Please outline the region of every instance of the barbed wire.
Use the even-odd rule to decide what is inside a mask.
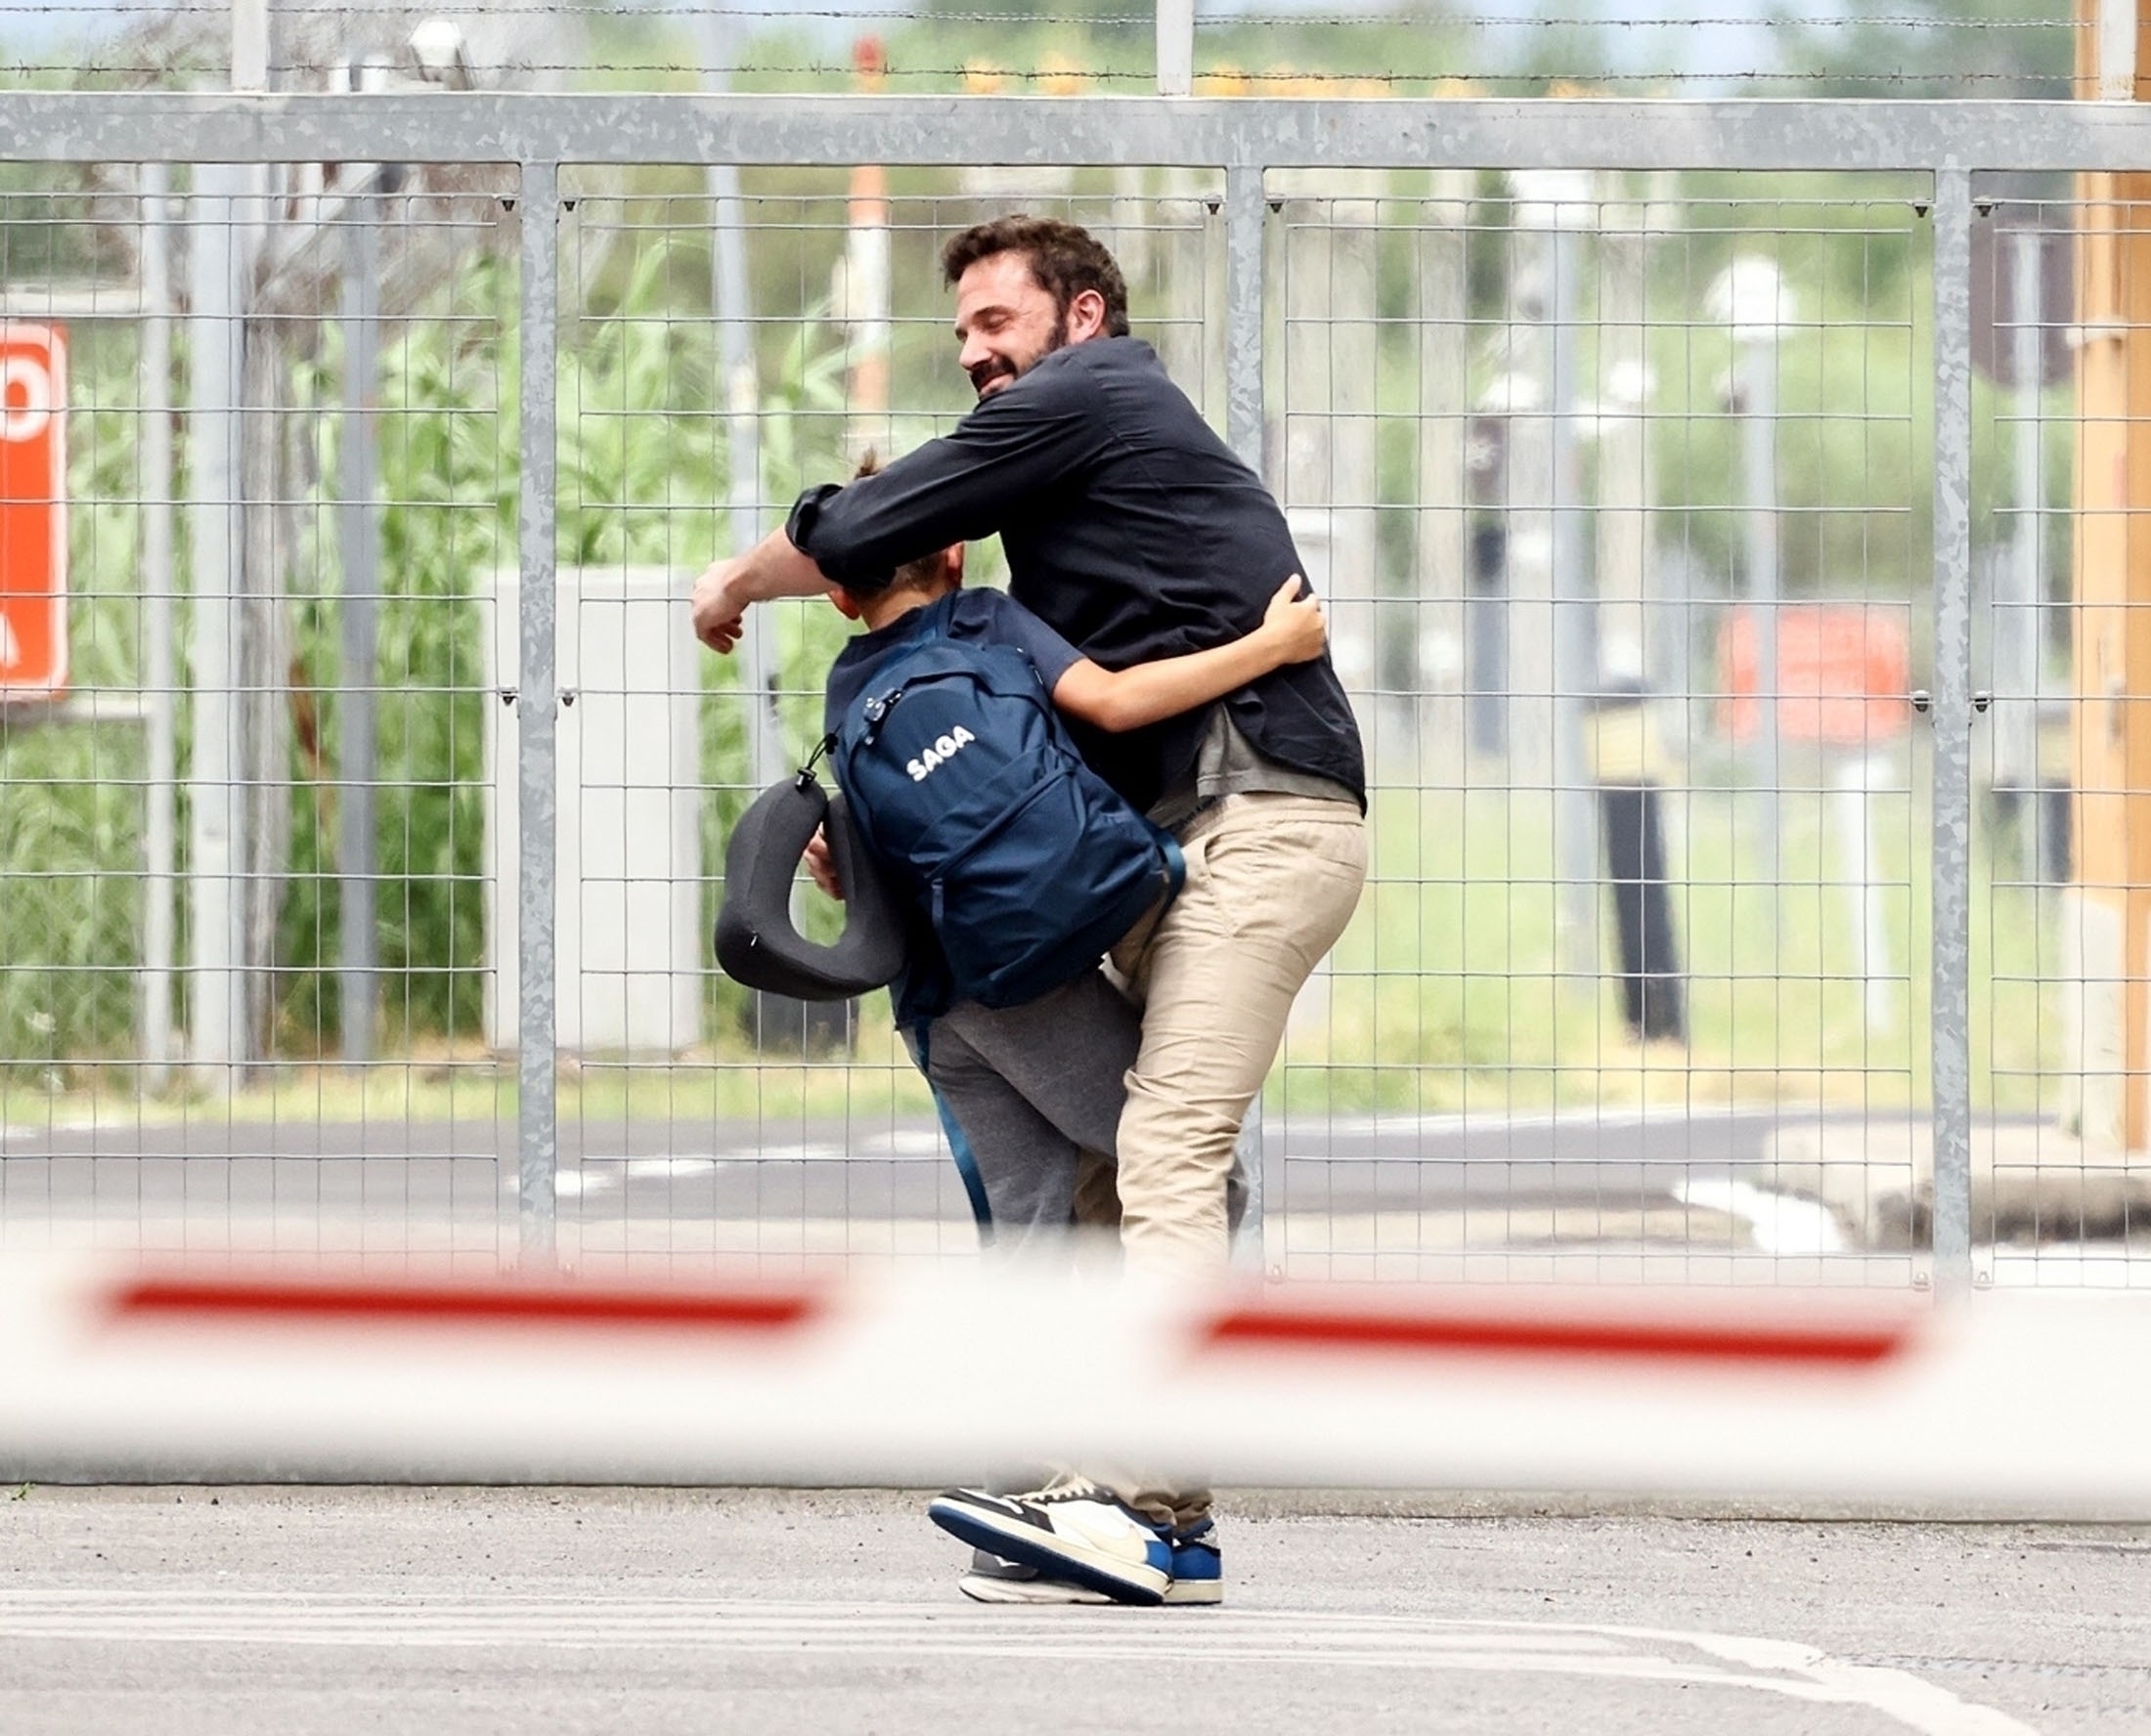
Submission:
[[[1287,96],[1299,93],[1286,87],[1369,85],[1448,87],[1570,86],[1580,95],[1589,87],[1622,84],[1660,87],[1692,83],[1927,86],[2000,83],[2019,85],[2038,75],[2018,69],[1853,72],[1826,69],[1779,70],[1748,69],[1616,71],[1595,69],[1575,72],[1543,71],[1283,72],[1268,74],[1196,74],[1197,95]],[[782,66],[754,64],[728,67],[699,67],[690,63],[604,63],[515,61],[509,69],[535,73],[667,71],[698,70],[709,74],[837,77],[852,73],[848,63]],[[889,68],[888,78],[1007,80],[1045,86],[1075,82],[1152,86],[1156,75],[1150,70],[1104,69]],[[22,73],[110,76],[161,73],[169,68],[136,63],[101,63],[74,58],[60,62],[5,62],[0,67]],[[1233,89],[1203,88],[1206,83],[1232,85]]]
[[[1326,15],[1208,8],[1193,21],[1198,47],[1213,65],[1198,75],[1198,94],[1274,96],[1468,90],[1535,95],[1562,85],[1608,92],[1730,87],[1919,93],[2065,90],[2069,76],[2065,45],[2093,21],[2071,17],[1980,17],[1954,12],[1779,12],[1750,19],[1729,14],[1720,0],[1688,15],[1661,7],[1643,16],[1591,16],[1574,9],[1519,17],[1478,9],[1450,15],[1414,0],[1394,13],[1370,10]],[[393,14],[351,0],[307,7],[302,0],[282,13],[296,48],[279,57],[278,79],[307,80],[349,48],[323,47],[338,29],[376,40],[422,13],[497,25],[481,58],[493,78],[664,74],[858,88],[856,65],[829,39],[828,25],[853,24],[890,37],[878,54],[878,81],[893,88],[1006,89],[1061,95],[1147,88],[1156,76],[1146,64],[1103,65],[1111,32],[1151,27],[1150,10],[1020,12],[990,0],[975,11],[882,3],[851,8],[821,0],[768,11],[683,0],[626,0],[413,1]],[[201,41],[205,26],[230,17],[230,0],[122,0],[87,9],[57,0],[0,0],[0,20],[69,22],[13,59],[0,50],[0,73],[40,80],[154,82],[217,75],[221,44]],[[1007,34],[959,65],[944,35],[921,65],[906,64],[906,48],[935,40],[934,32],[1023,27],[1098,31],[1090,56],[1064,43],[1011,49]],[[1612,47],[1672,31],[1739,31],[1709,46],[1718,57],[1740,56],[1748,65],[1708,64],[1701,55]],[[1602,46],[1556,51],[1600,64],[1561,69],[1525,64],[1547,33],[1585,33]],[[538,44],[544,60],[513,52],[515,20],[554,20],[587,32]],[[1277,28],[1291,31],[1266,69],[1232,64],[1235,37]],[[1430,31],[1422,65],[1411,51],[1371,54],[1347,31]],[[1907,31],[1922,46],[1889,57],[1856,43]],[[691,20],[732,25],[722,42],[664,29]],[[593,24],[615,31],[585,47]],[[2047,45],[2002,51],[2000,42]]]
[[[1294,14],[1290,13],[1217,13],[1194,18],[1197,30],[1279,26],[1301,28],[1402,26],[1464,28],[1623,28],[1739,27],[1765,30],[1887,28],[2010,30],[2090,30],[2096,21],[2070,17],[2025,19],[1935,14],[1778,16],[1686,15],[1612,17],[1578,14],[1536,15],[1411,13]],[[533,3],[434,5],[424,9],[430,16],[495,18],[523,16],[623,19],[732,19],[763,24],[791,18],[843,22],[1083,25],[1151,25],[1152,12],[1107,14],[959,11],[886,8],[798,7],[749,11],[712,5],[562,4],[560,0]],[[94,9],[44,0],[0,0],[0,16],[62,17],[85,21],[112,17],[227,17],[230,5],[194,2],[97,5]],[[361,5],[310,6],[286,15],[299,22],[335,17],[380,19],[380,8]]]

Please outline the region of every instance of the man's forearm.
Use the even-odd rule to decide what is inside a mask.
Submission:
[[[818,565],[794,545],[781,526],[763,539],[733,564],[740,575],[735,583],[738,602],[755,602],[819,594],[829,584]]]

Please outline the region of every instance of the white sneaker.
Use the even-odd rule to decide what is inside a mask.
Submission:
[[[1173,1553],[1168,1534],[1096,1485],[1071,1478],[1037,1492],[1012,1497],[972,1490],[948,1491],[930,1503],[929,1514],[936,1524],[974,1547],[1036,1571],[1044,1580],[1065,1581],[1118,1602],[1153,1606],[1162,1603],[1172,1579]]]
[[[1109,1605],[1114,1601],[1107,1593],[1068,1581],[1044,1577],[1032,1568],[997,1558],[980,1549],[975,1554],[973,1569],[958,1580],[958,1590],[975,1601],[998,1605],[1047,1606],[1055,1605]]]

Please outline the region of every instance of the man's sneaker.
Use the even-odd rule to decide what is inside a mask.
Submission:
[[[1069,1581],[1043,1577],[1033,1568],[1000,1559],[984,1550],[976,1550],[972,1571],[958,1580],[958,1589],[976,1602],[1002,1605],[1110,1605],[1114,1600],[1108,1594]]]
[[[1000,1559],[982,1549],[975,1551],[972,1571],[959,1579],[958,1588],[974,1601],[999,1605],[1053,1606],[1109,1604],[1114,1600],[1105,1593],[1068,1580],[1046,1576],[1030,1567]],[[1205,1519],[1184,1531],[1175,1531],[1168,1540],[1173,1550],[1173,1577],[1162,1599],[1166,1606],[1219,1606],[1223,1600],[1220,1551],[1212,1521]]]
[[[1034,1570],[1047,1579],[1065,1580],[1123,1603],[1154,1606],[1163,1602],[1171,1578],[1172,1550],[1165,1532],[1105,1491],[1083,1480],[1073,1479],[1023,1496],[1002,1496],[975,1490],[949,1491],[929,1503],[929,1515],[937,1525],[975,1547]]]
[[[1172,1531],[1168,1539],[1172,1554],[1172,1579],[1163,1597],[1166,1605],[1215,1605],[1223,1603],[1221,1553],[1213,1521],[1206,1517],[1193,1525]]]

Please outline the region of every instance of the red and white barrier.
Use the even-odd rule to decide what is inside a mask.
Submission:
[[[2151,1515],[2151,1299],[1991,1294],[1950,1309],[1866,1292],[1271,1286],[1179,1294],[969,1266],[786,1287],[754,1282],[679,1287],[442,1282],[228,1271],[142,1273],[14,1262],[0,1267],[0,1473],[19,1478],[410,1480],[922,1485],[972,1479],[995,1464],[1112,1463],[1237,1485],[1623,1492]]]

